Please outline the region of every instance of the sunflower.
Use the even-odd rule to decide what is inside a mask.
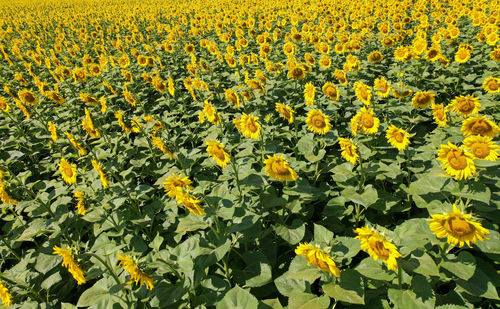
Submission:
[[[7,307],[11,305],[12,303],[12,296],[9,292],[7,288],[0,280],[0,296],[2,303],[2,305]]]
[[[317,134],[326,134],[331,128],[329,117],[324,114],[320,110],[314,109],[308,112],[306,120],[307,125],[309,130]]]
[[[447,122],[447,114],[446,109],[445,109],[443,104],[434,104],[433,102],[432,107],[433,113],[433,117],[435,121],[439,127],[443,127],[446,126]]]
[[[328,82],[324,84],[322,88],[323,93],[330,99],[333,100],[338,100],[339,98],[339,91],[337,87],[332,83],[330,82]]]
[[[77,214],[81,215],[85,215],[86,211],[86,209],[84,203],[83,192],[81,191],[75,191],[73,196],[77,199]]]
[[[152,80],[152,84],[155,89],[159,92],[161,93],[165,93],[166,92],[168,88],[166,83],[160,78],[156,77],[155,76]]]
[[[60,94],[55,91],[48,91],[44,92],[44,95],[52,101],[59,104],[63,104],[64,103],[64,99]]]
[[[181,204],[185,207],[192,213],[197,216],[205,216],[204,210],[200,207],[199,202],[201,201],[197,199],[188,193],[181,191],[179,195],[177,197],[177,204]]]
[[[58,164],[60,172],[64,181],[69,184],[75,184],[76,182],[76,174],[77,176],[76,166],[71,164],[67,162],[65,158],[61,158],[60,163]]]
[[[391,89],[392,89],[390,85],[385,78],[386,77],[382,77],[380,78],[376,78],[374,82],[374,86],[373,87],[376,92],[377,95],[384,98],[387,98],[390,94]]]
[[[498,136],[500,131],[500,127],[495,124],[494,122],[481,115],[479,115],[474,117],[470,117],[464,120],[462,125],[461,130],[464,136],[475,135],[487,136],[494,138]]]
[[[318,247],[314,245],[307,243],[300,243],[295,250],[295,254],[304,256],[308,264],[306,265],[311,265],[311,264],[315,266],[322,271],[330,273],[337,277],[340,277],[340,271],[331,257]]]
[[[168,90],[170,95],[173,96],[175,95],[175,89],[174,82],[171,76],[168,79]]]
[[[53,121],[48,121],[47,123],[48,129],[51,134],[51,140],[52,138],[53,142],[57,142],[58,138],[57,133],[57,129],[55,123],[51,122]]]
[[[316,89],[312,83],[310,82],[309,82],[305,85],[304,94],[305,102],[307,106],[309,106],[314,105],[314,101]]]
[[[280,103],[276,103],[276,111],[285,119],[290,123],[293,123],[294,119],[294,111],[287,105]]]
[[[225,96],[228,102],[238,108],[240,107],[240,99],[236,92],[232,89],[226,89],[225,92]]]
[[[131,284],[133,280],[137,284],[145,285],[148,290],[152,290],[154,286],[154,282],[152,278],[139,269],[135,262],[129,257],[122,255],[120,252],[117,259],[120,263],[117,265],[122,265],[125,270],[130,274],[130,281],[127,282],[127,284]]]
[[[193,44],[189,43],[185,45],[184,49],[186,53],[190,55],[195,53],[195,48]]]
[[[439,44],[432,44],[430,48],[427,50],[426,55],[426,60],[432,62],[439,60],[439,59],[441,55],[441,49]]]
[[[495,78],[497,77],[490,76],[484,80],[482,87],[486,92],[491,94],[500,92],[500,78]]]
[[[85,108],[85,117],[82,121],[82,126],[84,130],[88,133],[88,135],[94,138],[100,138],[100,134],[97,128],[94,126],[90,113],[86,107]]]
[[[319,63],[321,68],[325,69],[330,68],[331,64],[331,58],[326,55],[324,55],[320,58]]]
[[[0,110],[1,110],[7,113],[10,109],[9,104],[6,98],[5,98],[1,96],[0,97]]]
[[[100,163],[93,159],[92,158],[91,163],[94,169],[98,172],[101,182],[101,184],[103,188],[107,188],[109,185],[109,183],[106,176]]]
[[[351,119],[351,124],[350,122],[352,132],[355,137],[359,128],[362,133],[369,134],[373,134],[377,133],[380,124],[380,120],[374,116],[373,108],[368,110],[363,106],[360,111],[353,117]]]
[[[358,161],[359,156],[357,152],[357,148],[351,140],[343,138],[339,138],[339,142],[341,149],[341,155],[344,159],[353,164],[356,164],[357,159]]]
[[[63,249],[57,246],[53,246],[53,254],[61,256],[63,258],[62,265],[62,266],[67,268],[70,273],[77,282],[78,285],[86,283],[86,280],[83,272],[74,259],[70,249]]]
[[[357,228],[354,232],[359,235],[354,238],[361,240],[361,249],[368,253],[376,262],[379,258],[386,264],[388,269],[396,271],[398,268],[397,258],[402,256],[398,251],[396,245],[395,245],[386,239],[376,231],[372,229],[367,226],[361,228]]]
[[[464,118],[474,114],[477,114],[481,106],[481,105],[478,98],[477,98],[472,95],[469,95],[465,96],[459,96],[452,100],[448,106],[448,108],[452,111],[459,113],[461,113]]]
[[[410,134],[403,130],[396,127],[397,126],[391,125],[386,131],[386,137],[391,145],[401,151],[406,149],[409,143],[409,138]]]
[[[349,84],[348,83],[348,80],[346,74],[343,70],[336,69],[333,74],[334,74],[334,76],[340,84],[345,85]]]
[[[217,141],[206,141],[207,147],[206,149],[209,154],[217,164],[223,168],[227,166],[227,165],[230,161],[230,157],[228,153],[224,150],[225,146],[220,143],[216,140]]]
[[[193,189],[191,185],[192,183],[190,179],[187,176],[183,178],[181,173],[178,177],[174,172],[172,176],[168,177],[165,181],[163,185],[166,193],[170,198],[177,198],[180,194],[181,193],[185,191],[190,191]]]
[[[412,102],[415,108],[425,108],[431,105],[435,100],[435,95],[432,93],[428,91],[425,91],[421,92],[416,92],[414,96],[413,97]]]
[[[462,64],[467,62],[471,57],[471,52],[469,49],[463,48],[459,48],[456,53],[455,56],[455,61]]]
[[[372,95],[370,87],[368,86],[362,82],[355,82],[354,84],[354,88],[356,96],[363,104],[368,105],[366,106],[371,105],[371,101]]]
[[[17,205],[18,203],[18,201],[12,198],[6,190],[7,181],[0,180],[0,201],[5,204],[12,204]],[[0,172],[1,174],[1,170]],[[1,180],[1,176],[0,178]]]
[[[498,150],[500,150],[500,147],[493,142],[491,137],[477,135],[475,136],[470,136],[466,138],[463,142],[464,148],[470,152],[471,152],[475,159],[479,159],[493,161],[497,161],[499,155]]]
[[[441,167],[445,170],[447,174],[453,177],[457,180],[467,179],[476,173],[476,168],[473,161],[473,155],[465,151],[450,143],[447,145],[441,145],[441,149],[438,151],[438,155],[437,160],[441,162]]]
[[[411,55],[410,50],[407,46],[399,46],[394,52],[394,58],[399,61],[405,62],[411,59]]]
[[[139,65],[139,66],[143,67],[147,66],[147,57],[144,55],[138,55],[137,58],[137,62]]]
[[[288,74],[288,78],[290,79],[299,80],[304,79],[306,75],[306,71],[303,66],[297,65],[289,69]]]
[[[199,117],[200,122],[203,123],[205,118],[206,117],[209,122],[216,125],[220,124],[222,120],[221,114],[217,112],[215,108],[211,103],[206,100],[204,102],[204,107],[202,111],[200,112]]]
[[[373,63],[378,63],[382,61],[384,57],[383,56],[381,52],[377,50],[369,54],[367,58],[368,60],[369,61]]]
[[[238,123],[237,127],[241,133],[245,138],[249,138],[254,139],[256,140],[260,138],[261,132],[262,127],[258,121],[259,118],[254,116],[243,113],[240,119],[234,119],[236,125],[236,123]]]
[[[265,164],[264,169],[267,175],[272,178],[281,181],[295,181],[297,178],[297,173],[289,166],[288,162],[283,159],[283,155],[279,156],[278,157],[275,153],[272,157],[268,155],[266,160],[265,158],[264,163]]]
[[[91,64],[89,68],[89,72],[92,77],[96,77],[101,75],[102,71],[100,66],[96,64]]]
[[[444,214],[431,214],[432,219],[427,219],[430,223],[430,230],[439,238],[447,237],[447,243],[455,246],[459,245],[461,247],[465,244],[470,247],[470,243],[474,243],[488,239],[485,235],[490,233],[487,229],[483,228],[480,222],[472,218],[472,214],[468,214],[464,213],[457,208],[456,204],[453,204],[452,212],[448,211]]]
[[[21,101],[22,102],[27,104],[31,106],[38,104],[39,101],[31,91],[27,89],[23,89],[18,92],[18,96]]]

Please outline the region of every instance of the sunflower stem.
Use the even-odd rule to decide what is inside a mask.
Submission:
[[[398,285],[401,290],[402,288],[402,269],[400,265],[399,264],[398,262]]]
[[[239,198],[241,202],[243,200],[243,196],[239,182],[238,170],[234,161],[234,159],[233,159],[230,161],[233,168],[233,170],[236,182],[236,184],[239,194]]]

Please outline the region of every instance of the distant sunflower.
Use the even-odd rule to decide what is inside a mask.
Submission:
[[[441,149],[438,151],[438,155],[437,160],[441,162],[441,167],[445,170],[447,174],[453,177],[457,180],[467,179],[476,173],[476,168],[474,164],[472,154],[468,153],[454,145],[450,143],[447,145],[441,145]]]
[[[339,99],[339,91],[337,87],[331,82],[328,82],[323,85],[322,90],[325,95],[326,96],[330,99],[335,101]]]
[[[464,118],[474,114],[478,113],[481,106],[480,101],[479,103],[479,98],[477,98],[472,95],[469,95],[465,96],[459,96],[454,98],[450,103],[448,107],[449,108],[453,111],[459,113],[461,113]]]
[[[391,90],[391,86],[390,85],[385,78],[386,77],[382,77],[380,78],[376,78],[374,82],[374,86],[373,87],[377,96],[381,97],[386,98],[390,95]]]
[[[187,177],[182,177],[182,173],[177,176],[174,172],[172,176],[168,177],[165,181],[163,185],[166,193],[170,198],[177,198],[178,195],[185,190],[187,191],[191,191],[193,189],[191,185],[192,181],[186,176]]]
[[[6,286],[0,281],[0,296],[2,303],[2,305],[7,307],[11,305],[12,303],[12,296]]]
[[[225,96],[228,102],[232,105],[238,108],[240,107],[240,99],[237,93],[232,89],[226,89],[225,92]]]
[[[77,199],[77,214],[81,215],[85,215],[86,211],[86,209],[84,203],[83,192],[81,191],[75,191],[73,196]]]
[[[315,109],[309,111],[307,115],[306,122],[310,131],[317,134],[326,134],[331,128],[329,117],[319,110]]]
[[[447,242],[452,245],[461,247],[465,244],[471,248],[470,244],[488,239],[485,235],[490,233],[487,229],[483,228],[480,222],[472,218],[472,214],[468,214],[464,213],[457,208],[456,204],[453,204],[453,211],[448,211],[444,214],[431,214],[432,219],[427,219],[430,223],[430,230],[439,238],[447,237]]]
[[[281,181],[294,181],[297,179],[297,175],[295,171],[289,166],[288,162],[284,160],[282,155],[278,157],[275,153],[273,156],[267,156],[267,159],[264,160],[264,165],[265,163],[264,169],[267,175],[272,178]]]
[[[391,145],[401,151],[406,149],[409,143],[409,138],[410,134],[403,130],[396,127],[397,126],[391,125],[386,131],[386,137]]]
[[[351,140],[343,138],[339,138],[339,144],[341,148],[341,155],[344,159],[353,164],[355,164],[359,157],[359,155],[357,152],[357,148]]]
[[[470,117],[464,120],[462,125],[461,130],[464,136],[475,135],[487,136],[494,138],[498,136],[500,131],[500,127],[490,120],[484,116],[478,115],[479,116]]]
[[[314,101],[316,89],[312,83],[310,82],[309,82],[305,85],[304,94],[305,102],[307,106],[309,106],[314,105]]]
[[[63,179],[66,183],[71,185],[76,183],[76,179],[77,173],[75,165],[73,165],[67,162],[65,158],[61,158],[59,165],[59,169]]]
[[[477,135],[475,136],[470,136],[466,138],[463,142],[464,148],[470,152],[471,152],[473,156],[477,159],[487,160],[492,161],[498,161],[500,147],[492,141],[491,137]]]
[[[486,78],[483,83],[483,88],[486,92],[491,94],[500,92],[500,78],[496,78],[496,77],[491,76],[487,78]]]
[[[255,139],[255,140],[259,139],[261,135],[261,131],[262,127],[258,121],[259,118],[252,115],[248,115],[244,113],[243,113],[241,117],[241,119],[236,119],[239,125],[239,130],[244,137],[247,138]]]
[[[412,102],[415,108],[425,108],[429,106],[433,103],[435,99],[435,95],[432,93],[428,91],[425,91],[421,92],[416,92],[412,100]]]
[[[384,57],[383,56],[381,52],[377,50],[369,54],[367,58],[368,60],[369,61],[373,63],[378,63],[382,61]]]
[[[131,284],[133,280],[137,286],[137,284],[145,285],[148,290],[152,290],[154,286],[154,282],[152,278],[139,269],[139,268],[136,264],[130,257],[122,255],[120,252],[117,259],[119,261],[119,265],[122,265],[125,270],[130,274],[130,280],[126,284]]]
[[[456,53],[455,56],[455,61],[462,64],[467,62],[471,57],[471,51],[465,48],[459,48]]]
[[[331,64],[331,58],[326,55],[324,55],[320,58],[319,63],[321,68],[325,69],[330,68]]]
[[[290,123],[293,123],[294,119],[294,111],[287,105],[280,103],[276,103],[276,111],[285,119]]]
[[[305,78],[306,74],[306,70],[302,66],[298,65],[289,69],[288,73],[288,77],[289,79],[300,80]]]
[[[300,243],[295,250],[295,254],[304,256],[308,264],[306,265],[311,265],[311,264],[315,266],[322,271],[330,273],[337,277],[340,277],[340,271],[331,257],[318,247],[308,243]]]
[[[27,89],[23,89],[18,92],[18,96],[21,101],[22,102],[27,104],[31,106],[38,104],[39,100],[36,97],[31,91]]]
[[[367,227],[357,228],[354,232],[359,235],[354,238],[361,240],[361,249],[368,253],[376,262],[379,258],[386,264],[388,269],[396,271],[398,268],[397,258],[400,258],[402,255],[398,251],[396,246],[382,236],[376,231],[366,226]]]
[[[362,82],[355,82],[354,84],[354,88],[356,96],[363,104],[367,105],[371,105],[371,101],[372,95],[370,87]]]
[[[227,165],[230,161],[230,157],[228,153],[224,150],[224,145],[220,143],[216,140],[217,141],[206,141],[207,147],[206,149],[209,154],[217,164],[223,168],[227,166]]]
[[[334,76],[340,84],[345,85],[349,84],[348,83],[348,80],[346,74],[343,70],[336,69],[334,72]]]
[[[442,104],[432,104],[433,116],[433,117],[435,121],[439,127],[443,127],[446,126],[447,122],[447,114],[446,110]]]
[[[350,122],[352,132],[355,137],[359,129],[362,133],[369,134],[373,134],[377,133],[379,128],[380,122],[379,118],[375,117],[374,114],[373,109],[367,109],[363,106],[356,115],[351,118],[351,124]]]

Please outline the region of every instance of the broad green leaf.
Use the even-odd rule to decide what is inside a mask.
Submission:
[[[375,261],[370,257],[368,257],[363,260],[360,263],[355,269],[357,271],[362,275],[368,278],[377,280],[386,281],[392,281],[396,277],[396,273],[387,269],[386,267],[382,265],[382,260]]]
[[[352,304],[365,304],[364,297],[364,289],[363,280],[360,274],[355,270],[349,269],[341,271],[341,276],[337,283],[329,283],[322,286],[325,293],[336,300]]]
[[[302,256],[296,256],[292,261],[289,267],[287,274],[287,279],[297,279],[304,280],[312,282],[321,276],[321,272],[316,266],[312,265],[307,265],[306,259]]]
[[[325,309],[329,307],[330,301],[329,297],[325,296],[317,296],[312,294],[306,293],[298,293],[293,295],[289,298],[288,307],[290,309]]]
[[[476,268],[476,261],[474,257],[469,252],[465,251],[461,251],[455,259],[451,260],[447,260],[441,263],[440,266],[449,271],[459,278],[464,280],[468,280],[474,275]]]
[[[292,245],[294,245],[300,242],[303,238],[305,234],[305,225],[302,221],[298,219],[294,219],[291,225],[292,226],[278,225],[274,226],[274,231],[275,229],[276,234],[283,238],[286,241]]]
[[[223,299],[218,303],[217,302],[216,308],[221,309],[226,309],[243,308],[254,309],[258,308],[258,300],[247,290],[243,289],[238,286],[236,286],[225,294]]]
[[[334,233],[330,231],[326,228],[321,225],[317,224],[314,224],[314,240],[317,242],[321,242],[327,244],[333,239]]]

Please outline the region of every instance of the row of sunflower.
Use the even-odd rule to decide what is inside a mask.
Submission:
[[[4,306],[124,307],[221,308],[321,308],[359,306],[382,308],[455,308],[494,307],[498,305],[499,206],[500,187],[498,134],[500,80],[498,65],[500,60],[498,1],[370,1],[363,3],[341,0],[260,1],[126,1],[22,0],[14,2],[0,0],[0,76],[3,86],[0,92],[0,207],[0,297]]]

